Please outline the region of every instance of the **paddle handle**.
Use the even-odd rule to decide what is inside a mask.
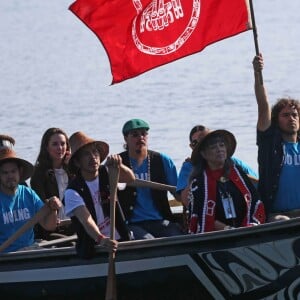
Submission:
[[[109,257],[108,275],[107,279],[106,292],[105,300],[117,300],[117,292],[116,281],[115,262],[115,254],[114,252],[110,252]]]
[[[137,179],[136,179],[132,182],[127,184],[128,186],[137,187],[143,187],[155,189],[161,190],[165,190],[170,192],[174,195],[176,191],[176,187],[171,185],[168,185],[160,183],[145,180]]]
[[[51,210],[49,206],[48,205],[44,205],[37,213],[22,226],[9,238],[0,246],[0,252],[4,251],[7,247],[8,247],[21,236],[28,230],[38,223],[41,220],[51,212]]]

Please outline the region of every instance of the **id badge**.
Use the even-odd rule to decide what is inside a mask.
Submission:
[[[236,214],[234,206],[233,199],[229,196],[231,195],[227,195],[227,197],[222,198],[222,202],[224,210],[226,220],[227,219],[231,219],[236,218]]]

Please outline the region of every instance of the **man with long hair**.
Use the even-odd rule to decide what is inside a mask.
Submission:
[[[287,97],[279,99],[271,109],[266,90],[261,79],[261,72],[264,65],[264,61],[261,54],[254,57],[253,63],[255,82],[255,93],[258,106],[257,137],[258,153],[259,175],[259,183],[258,187],[268,215],[268,221],[284,220],[293,217],[300,216],[300,187],[298,180],[300,173],[300,155],[299,132],[299,126],[300,104],[298,100]]]

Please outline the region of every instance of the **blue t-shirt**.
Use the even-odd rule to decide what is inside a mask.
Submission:
[[[39,211],[44,204],[35,191],[28,187],[23,185],[18,185],[18,187],[15,195],[11,196],[0,192],[0,211],[1,215],[0,220],[0,245],[4,242],[9,238],[21,227],[31,218]],[[15,251],[24,247],[31,246],[34,242],[34,234],[33,229],[30,229],[3,251],[4,252],[8,252]]]
[[[135,207],[130,222],[136,222],[148,220],[161,220],[162,216],[156,208],[152,197],[150,188],[136,188],[137,192]],[[175,166],[172,160],[166,154],[160,153],[163,163],[164,170],[166,175],[166,184],[176,186],[177,184],[177,171]],[[137,166],[137,160],[130,158],[130,162],[134,173],[137,179],[148,180],[148,173],[149,165],[147,157],[140,166]]]
[[[188,186],[189,178],[190,175],[193,168],[193,164],[189,161],[185,161],[182,166],[180,170],[176,189],[176,192],[179,193],[183,190]],[[231,157],[232,161],[233,159],[234,164],[240,166],[245,173],[253,177],[258,178],[257,174],[251,167],[241,160],[234,157]]]
[[[300,144],[291,142],[283,142],[283,164],[280,175],[279,181],[279,185],[275,200],[272,207],[271,211],[274,212],[287,211],[295,209],[300,209],[300,187],[299,183],[300,173]]]

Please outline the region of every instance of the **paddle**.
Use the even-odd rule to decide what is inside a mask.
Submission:
[[[115,240],[115,212],[117,193],[117,185],[119,178],[119,171],[120,173],[119,167],[108,166],[109,172],[110,194],[110,238]],[[117,298],[116,284],[115,263],[115,252],[110,252],[109,257],[109,261],[107,281],[106,292],[105,300],[116,300]]]
[[[22,235],[28,230],[38,223],[41,220],[51,212],[51,210],[49,206],[48,205],[44,205],[37,213],[22,226],[9,238],[0,246],[0,252],[4,251],[7,247],[8,247]]]
[[[65,243],[69,243],[73,242],[77,240],[77,235],[75,234],[73,235],[64,237],[48,241],[43,241],[37,244],[41,247],[47,247],[61,244]]]
[[[176,191],[176,187],[174,186],[164,184],[150,181],[138,179],[136,179],[132,182],[127,184],[128,186],[137,187],[144,187],[161,190],[166,190],[172,193],[173,195]]]

